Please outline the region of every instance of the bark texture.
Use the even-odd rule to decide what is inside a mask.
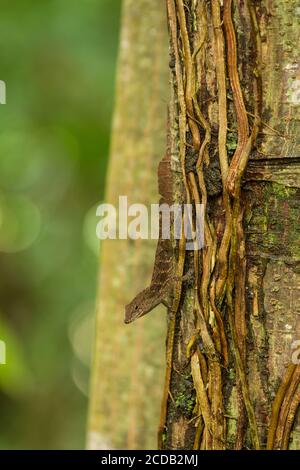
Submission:
[[[156,242],[124,240],[107,240],[102,243],[101,249],[95,349],[92,377],[87,446],[94,449],[109,448],[134,449],[152,448],[156,447],[156,429],[163,376],[163,357],[166,316],[163,309],[129,327],[124,325],[124,307],[150,280]],[[165,150],[165,142],[168,94],[168,46],[166,12],[161,0],[125,0],[123,5],[122,26],[117,81],[116,104],[112,135],[112,144],[106,195],[106,201],[118,207],[118,195],[128,195],[128,204],[139,203],[149,205],[158,201],[157,179],[157,165]]]
[[[240,1],[167,0],[169,25],[171,80],[170,124],[172,140],[172,165],[175,183],[173,188],[174,198],[181,202],[201,202],[205,207],[205,249],[185,256],[185,271],[192,267],[195,273],[193,285],[184,281],[180,306],[176,317],[175,340],[172,352],[172,372],[164,432],[160,446],[169,449],[257,449],[261,448],[300,449],[300,366],[292,362],[293,342],[300,339],[300,258],[299,235],[300,182],[299,135],[300,99],[300,71],[298,48],[300,10],[298,2],[284,0]]]

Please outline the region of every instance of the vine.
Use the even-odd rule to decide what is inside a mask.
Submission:
[[[254,83],[255,100],[254,105],[254,117],[251,130],[239,78],[236,35],[232,15],[232,0],[225,0],[222,9],[219,0],[211,0],[207,5],[203,2],[176,0],[167,0],[171,47],[175,64],[175,80],[178,100],[179,150],[186,202],[203,203],[205,211],[205,246],[201,253],[194,251],[194,304],[195,332],[188,345],[187,352],[197,400],[195,411],[196,430],[193,449],[226,449],[226,421],[223,391],[223,374],[227,370],[229,358],[228,342],[228,327],[231,335],[231,346],[234,353],[236,374],[238,378],[238,399],[240,412],[237,427],[236,449],[244,447],[246,425],[248,421],[253,449],[260,449],[257,425],[248,385],[246,370],[246,344],[247,330],[245,316],[245,279],[246,275],[245,246],[243,227],[244,206],[241,196],[241,181],[260,126],[260,78],[258,57]],[[209,122],[201,108],[201,74],[205,75],[205,46],[209,40],[208,27],[213,28],[218,100],[218,136],[217,151],[221,175],[222,193],[221,199],[224,212],[224,225],[220,239],[216,225],[208,210],[208,194],[205,172],[211,163],[211,130]],[[227,96],[228,91],[227,78],[233,95],[234,115],[237,126],[237,142],[230,162],[227,149],[227,129],[230,116]],[[255,39],[257,58],[260,52],[260,40],[254,8],[250,2],[248,6],[252,32]],[[166,427],[168,396],[167,391],[164,396],[160,430]],[[211,8],[212,25],[208,25],[207,8]],[[201,17],[201,29],[198,22]],[[199,346],[200,340],[204,351]]]
[[[289,439],[292,427],[300,402],[300,366],[295,364],[290,364],[275,397],[273,404],[267,442],[267,449],[270,450],[276,449],[281,450],[288,450]]]
[[[193,308],[194,329],[188,342],[186,353],[196,394],[192,421],[195,426],[193,449],[225,449],[229,443],[226,419],[237,419],[234,449],[245,448],[248,431],[253,449],[259,449],[261,444],[247,377],[247,332],[245,291],[246,287],[246,260],[244,226],[245,199],[242,187],[242,179],[261,127],[266,127],[284,139],[288,138],[261,120],[262,94],[262,44],[253,0],[246,0],[242,7],[237,1],[233,14],[232,0],[209,0],[205,1],[189,0],[167,0],[172,60],[174,64],[173,83],[176,94],[175,113],[172,124],[176,134],[178,121],[179,153],[185,203],[203,204],[205,212],[204,226],[205,246],[201,252],[194,250],[193,255],[194,283]],[[266,449],[287,449],[292,428],[300,402],[300,367],[292,364],[287,369],[272,406]],[[248,10],[245,21],[254,50],[251,103],[246,103],[240,80],[237,33],[235,23],[241,13],[241,8]],[[167,369],[159,433],[159,448],[166,446],[167,435],[162,435],[168,428],[167,420],[173,364],[178,308],[185,291],[182,287],[175,289],[175,311],[170,321],[167,349]],[[210,195],[206,175],[213,166],[216,154],[219,166],[221,190],[218,199],[223,215],[222,221],[216,220],[210,211]],[[238,418],[227,416],[225,410],[224,379],[234,359],[238,410]],[[207,81],[212,79],[206,76],[209,69],[207,49],[214,49],[216,94],[205,96]],[[208,106],[217,99],[217,132],[212,127]],[[178,260],[179,272],[184,273],[185,260],[181,244]],[[196,226],[196,211],[192,225]],[[253,107],[251,113],[246,107]]]

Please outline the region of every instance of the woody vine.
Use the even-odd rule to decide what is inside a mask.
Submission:
[[[175,294],[184,303],[186,291],[191,290],[191,312],[189,341],[186,345],[186,364],[182,370],[174,370],[174,360],[177,353],[174,349],[175,336],[180,332],[180,307],[171,312],[167,350],[168,362],[159,433],[159,448],[169,448],[168,410],[177,404],[169,391],[173,374],[190,374],[196,395],[192,403],[193,449],[260,449],[262,445],[247,377],[247,330],[245,292],[246,286],[246,265],[244,228],[247,197],[243,190],[243,178],[259,132],[264,124],[261,120],[261,40],[253,0],[246,1],[245,27],[251,31],[252,45],[251,59],[252,63],[251,91],[246,97],[241,84],[242,70],[239,63],[237,41],[238,35],[235,18],[239,16],[240,2],[212,0],[207,2],[194,0],[167,0],[170,41],[170,63],[173,94],[170,109],[170,133],[172,137],[172,154],[179,156],[179,165],[173,157],[172,166],[178,182],[173,188],[174,197],[183,202],[203,203],[205,210],[205,249],[193,252],[193,258],[177,256],[181,267],[192,264],[194,272],[193,288],[174,286]],[[288,448],[289,437],[300,400],[300,366],[290,365],[274,400],[269,426],[267,448]],[[229,363],[235,370],[238,413],[236,418],[227,415],[224,385],[229,371]],[[215,77],[207,76],[208,51],[213,51]],[[235,419],[235,442],[229,442],[228,421]]]

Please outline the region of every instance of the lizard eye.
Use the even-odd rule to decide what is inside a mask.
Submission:
[[[137,304],[136,306],[135,304],[135,310],[139,309],[138,308]]]

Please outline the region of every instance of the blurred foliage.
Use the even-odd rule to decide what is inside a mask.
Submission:
[[[0,365],[0,449],[27,448],[83,448],[84,444],[91,341],[93,333],[93,318],[97,265],[97,242],[95,238],[94,207],[103,197],[105,175],[107,164],[121,0],[86,0],[82,3],[71,0],[1,0],[0,30],[1,79],[6,82],[7,104],[0,107],[0,339],[6,342],[6,365]]]

